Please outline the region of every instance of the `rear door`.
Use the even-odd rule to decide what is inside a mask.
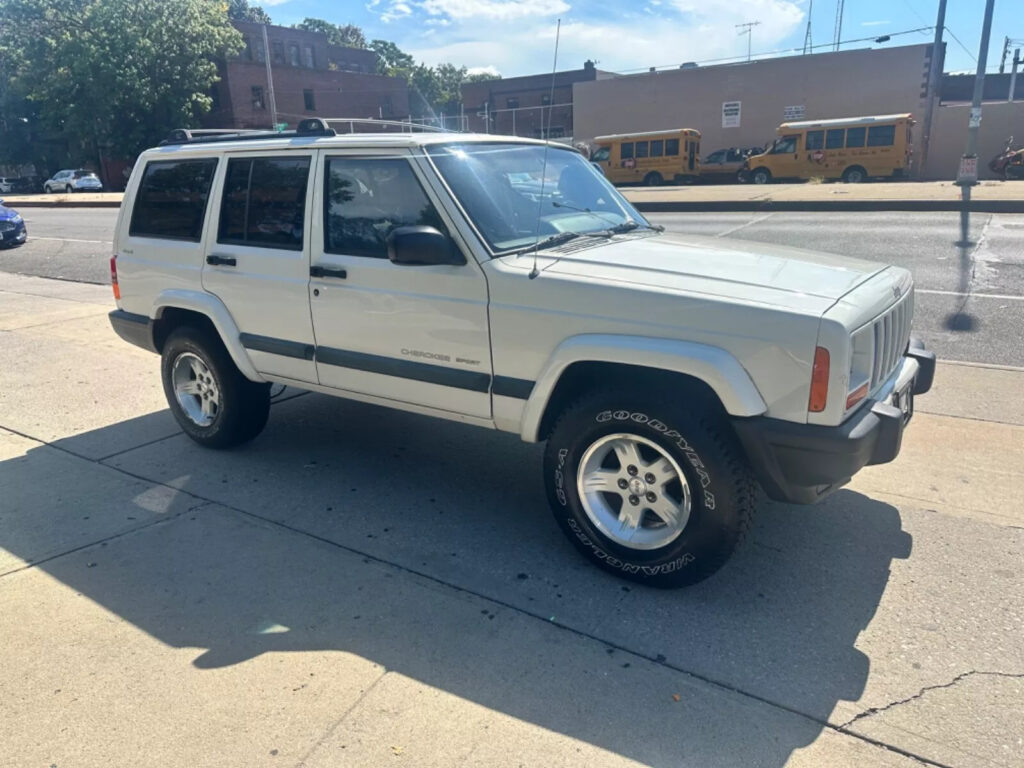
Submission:
[[[218,214],[206,240],[202,287],[223,300],[241,332],[241,341],[259,373],[304,382],[316,382],[313,333],[309,304],[309,232],[311,212],[306,201],[311,199],[315,152],[311,151],[262,151],[229,155],[220,174],[219,193],[215,203]]]

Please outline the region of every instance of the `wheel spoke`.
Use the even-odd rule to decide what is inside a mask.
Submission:
[[[213,418],[216,413],[216,403],[211,399],[202,399],[202,405],[201,407],[203,415],[209,418]]]
[[[640,456],[637,445],[634,441],[626,439],[620,439],[615,441],[612,447],[616,454],[623,468],[631,465],[639,467],[644,464]]]
[[[197,380],[191,380],[178,386],[177,391],[180,393],[192,395],[199,395],[199,384]]]
[[[662,457],[658,457],[648,468],[657,474],[662,485],[677,479],[677,475],[672,463]]]
[[[615,493],[621,495],[621,490],[617,484],[619,473],[615,471],[602,469],[598,469],[586,475],[583,479],[583,487],[586,492],[604,492]]]
[[[679,526],[681,518],[681,513],[678,505],[670,499],[665,497],[660,497],[656,503],[647,507],[668,526],[672,528]]]

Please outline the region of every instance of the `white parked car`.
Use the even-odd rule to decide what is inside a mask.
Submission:
[[[0,177],[0,193],[4,194],[13,192],[15,180],[15,178],[11,177]]]
[[[102,191],[103,187],[102,183],[94,172],[82,168],[77,170],[62,170],[43,183],[45,193],[63,192],[69,194],[78,191],[86,191],[95,192]]]
[[[519,434],[524,441],[547,441],[543,478],[557,522],[582,554],[616,574],[658,586],[681,586],[707,577],[724,564],[750,525],[759,486],[773,499],[806,504],[828,495],[864,466],[894,460],[916,397],[931,387],[936,358],[911,337],[913,281],[905,269],[824,254],[670,235],[651,225],[573,149],[520,138],[453,134],[338,135],[314,118],[292,133],[195,137],[182,130],[137,161],[120,210],[111,265],[118,308],[110,319],[120,337],[159,354],[168,405],[184,431],[202,446],[225,448],[256,437],[268,419],[270,382],[278,383]]]

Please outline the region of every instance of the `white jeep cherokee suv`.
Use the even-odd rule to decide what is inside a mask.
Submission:
[[[254,438],[267,423],[271,382],[517,433],[526,441],[547,441],[543,478],[557,521],[578,550],[606,570],[656,586],[682,586],[705,578],[722,566],[750,526],[759,484],[772,499],[809,504],[842,485],[860,468],[895,459],[914,399],[931,387],[936,358],[911,336],[913,281],[905,269],[811,252],[679,237],[651,225],[579,154],[562,146],[517,138],[446,133],[339,135],[315,118],[289,133],[198,136],[183,130],[141,156],[132,173],[118,220],[111,268],[118,308],[110,319],[120,337],[160,354],[163,383],[170,408],[184,431],[200,445],[223,448]]]

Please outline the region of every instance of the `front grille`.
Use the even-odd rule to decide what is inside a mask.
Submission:
[[[912,288],[895,304],[873,321],[874,356],[872,370],[871,390],[873,391],[881,384],[886,381],[896,368],[908,346],[913,315],[914,301]]]

